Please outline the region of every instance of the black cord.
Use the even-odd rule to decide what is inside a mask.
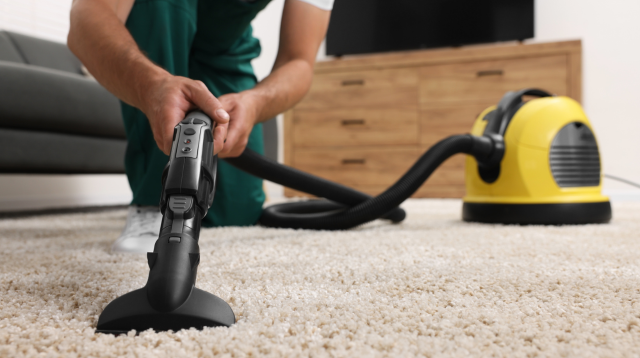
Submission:
[[[640,188],[640,184],[630,181],[626,179],[611,175],[607,174],[604,174],[604,177],[610,179],[618,181],[635,187]]]

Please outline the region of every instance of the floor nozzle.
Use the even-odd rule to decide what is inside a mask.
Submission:
[[[132,330],[140,332],[150,329],[157,331],[177,331],[190,328],[201,329],[205,327],[230,326],[235,323],[235,316],[230,306],[221,298],[202,290],[194,288],[189,297],[182,305],[172,312],[160,312],[152,308],[148,301],[146,286],[124,295],[111,302],[100,315],[96,331],[97,333],[116,334],[125,334]]]

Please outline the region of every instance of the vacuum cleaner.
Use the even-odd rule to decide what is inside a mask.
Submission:
[[[570,98],[554,96],[537,88],[507,93],[498,104],[482,112],[474,124],[471,134],[456,135],[443,139],[432,147],[394,184],[380,195],[373,197],[350,188],[275,162],[248,149],[239,157],[224,159],[230,164],[253,175],[324,199],[274,205],[264,209],[259,221],[261,225],[270,227],[319,230],[346,230],[377,219],[385,219],[395,223],[403,221],[407,214],[398,206],[413,194],[444,161],[456,154],[463,153],[469,156],[466,163],[466,194],[463,206],[463,219],[467,221],[514,224],[571,224],[606,223],[612,218],[609,199],[601,194],[601,167],[597,143],[590,124],[579,104]],[[215,191],[217,157],[212,155],[213,141],[210,118],[201,112],[190,112],[175,128],[170,159],[162,177],[163,187],[161,206],[163,217],[160,234],[152,253],[147,255],[150,271],[146,286],[117,298],[108,305],[100,316],[96,331],[104,333],[125,333],[131,330],[142,331],[151,328],[157,331],[223,326],[235,324],[235,316],[229,305],[221,299],[195,287],[199,259],[198,240],[201,220],[211,206]],[[525,102],[524,96],[538,97]]]
[[[110,303],[100,315],[96,332],[103,333],[121,334],[133,330],[140,332],[150,328],[161,331],[222,326],[229,326],[235,323],[235,316],[230,306],[220,298],[195,287],[198,265],[200,261],[198,241],[202,220],[213,202],[216,184],[217,156],[213,156],[212,120],[201,112],[192,112],[174,128],[170,158],[162,177],[163,186],[160,207],[163,214],[160,233],[152,252],[147,254],[149,273],[147,284],[142,288],[121,296]]]

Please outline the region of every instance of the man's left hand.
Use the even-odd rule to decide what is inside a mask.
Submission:
[[[231,118],[230,119],[227,131],[227,137],[223,148],[219,153],[220,158],[231,157],[237,157],[241,155],[245,149],[249,140],[249,136],[254,126],[257,122],[258,112],[258,107],[254,98],[251,96],[249,91],[227,94],[219,97],[218,99]]]

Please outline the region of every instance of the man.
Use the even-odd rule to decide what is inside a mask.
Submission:
[[[199,108],[216,122],[214,133],[214,153],[222,158],[239,156],[248,147],[262,153],[262,129],[260,123],[288,109],[301,99],[310,87],[315,56],[326,32],[333,0],[285,0],[281,26],[279,51],[271,74],[258,84],[249,62],[260,54],[260,43],[252,35],[251,21],[271,0],[74,0],[71,12],[71,26],[67,44],[98,81],[122,101],[122,111],[128,143],[125,159],[125,169],[134,195],[124,231],[111,249],[116,252],[151,252],[159,231],[161,217],[158,207],[161,191],[161,174],[168,160],[174,126],[192,109]],[[264,199],[262,181],[221,162],[218,167],[218,186],[214,203],[203,222],[203,226],[248,225],[255,224],[261,212]]]

